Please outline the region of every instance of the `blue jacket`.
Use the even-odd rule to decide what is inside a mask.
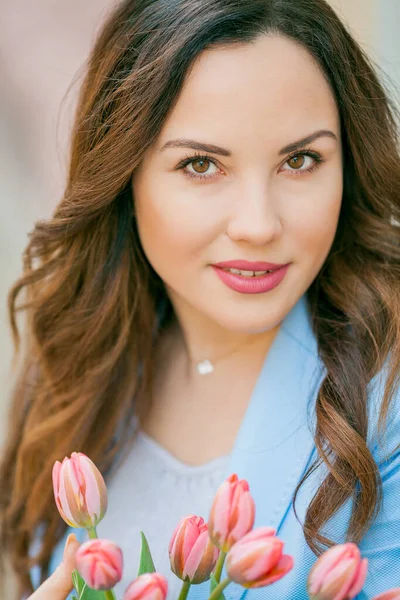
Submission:
[[[306,583],[308,573],[316,558],[305,542],[302,528],[294,515],[292,497],[296,485],[307,468],[317,455],[312,433],[315,423],[313,405],[326,370],[318,354],[316,339],[312,331],[307,299],[304,294],[285,318],[266,357],[236,439],[226,475],[234,473],[248,481],[256,506],[255,527],[271,525],[285,544],[284,553],[292,555],[295,562],[292,571],[279,581],[270,586],[247,591],[238,584],[231,583],[224,591],[226,600],[307,600]],[[362,556],[369,559],[368,575],[363,592],[357,596],[357,600],[370,600],[376,595],[390,588],[400,586],[400,449],[395,447],[400,444],[400,389],[396,394],[390,414],[390,420],[384,439],[378,443],[376,429],[385,378],[385,368],[368,385],[368,409],[370,421],[368,444],[378,465],[383,482],[383,506],[375,522],[368,530],[359,546]],[[303,523],[307,507],[326,474],[325,467],[320,467],[303,485],[296,501],[297,518]],[[348,500],[324,527],[323,533],[337,543],[343,543],[351,512],[351,500]],[[188,600],[204,600],[208,597],[209,582],[191,586]],[[61,560],[63,543],[54,551],[50,567],[52,572]],[[37,583],[37,570],[32,568],[33,581]],[[73,530],[77,534],[82,534],[81,530]]]

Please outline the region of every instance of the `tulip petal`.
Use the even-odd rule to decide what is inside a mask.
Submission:
[[[123,557],[121,549],[112,541],[101,539],[95,539],[83,543],[78,550],[76,556],[76,563],[78,571],[87,583],[89,587],[99,590],[111,589],[122,578],[123,566]]]
[[[185,532],[184,531],[184,527],[180,526],[177,531],[175,537],[174,535],[174,540],[170,555],[171,567],[172,571],[179,577],[183,570],[184,561],[183,560],[183,545]]]
[[[231,548],[227,556],[227,562],[237,562],[250,553],[257,553],[264,548],[267,540],[274,537],[276,530],[270,527],[260,527],[249,532]]]
[[[65,458],[62,465],[63,469],[63,476],[68,478],[71,484],[72,489],[75,497],[81,506],[83,503],[83,493],[82,495],[83,484],[79,469],[77,468],[77,464],[76,453],[72,453],[71,459]],[[74,459],[72,457],[75,455]]]
[[[61,477],[60,479],[61,467],[61,463],[58,461],[56,461],[53,466],[52,473],[53,488],[56,505],[61,516],[70,526],[76,527],[76,525],[72,518],[72,515],[67,515],[63,508],[63,506],[60,497],[60,485]],[[65,499],[63,503],[66,503]]]
[[[272,540],[267,539],[266,541],[259,540],[245,545],[241,548],[238,548],[236,554],[232,554],[226,565],[229,570],[229,574],[236,582],[246,581],[250,582],[260,578],[261,576],[274,567],[279,560],[282,552],[283,543],[277,538],[272,538]],[[274,543],[275,539],[277,543]]]
[[[268,527],[261,527],[251,531],[240,540],[234,544],[227,554],[226,561],[226,568],[228,576],[234,581],[247,588],[254,587],[260,587],[268,584],[284,576],[293,566],[293,557],[289,556],[282,557],[284,542],[275,536],[275,529]]]
[[[232,493],[232,485],[226,481],[220,486],[217,492],[211,509],[209,523],[209,529],[215,536],[216,541],[219,543],[224,543],[229,532],[230,512],[229,508],[231,503]]]
[[[254,524],[255,514],[255,503],[250,493],[243,493],[238,499],[235,511],[235,522],[231,522],[231,526],[228,538],[232,544],[243,537],[249,530],[251,530]]]
[[[76,520],[80,511],[80,507],[76,500],[68,471],[68,463],[63,461],[60,472],[59,498],[62,509],[68,523],[73,524],[74,527],[79,527],[81,523]]]
[[[194,515],[190,515],[180,520],[171,538],[169,545],[169,553],[171,569],[174,574],[183,581],[189,581],[192,583],[199,583],[208,579],[218,556],[218,549],[213,545],[209,536],[207,525],[203,518]]]
[[[58,497],[58,493],[60,477],[61,463],[58,461],[56,461],[53,466],[52,472],[52,476],[53,488],[55,493]]]
[[[271,584],[277,581],[283,577],[293,568],[294,564],[294,560],[292,556],[288,555],[282,555],[282,556],[278,563],[264,578],[252,585],[248,586],[252,588],[263,587]]]
[[[240,541],[241,542],[246,543],[265,539],[265,537],[274,537],[277,531],[273,528],[268,526],[262,526],[264,527],[259,527],[247,533]]]
[[[212,571],[214,570],[219,555],[219,551],[212,543],[210,539],[209,542],[205,550],[196,572],[194,575],[192,582],[195,583],[201,583],[204,581],[209,579]]]
[[[191,547],[186,542],[186,537],[189,537],[192,541],[192,545],[197,538],[198,532],[198,527],[192,524],[198,519],[195,515],[189,515],[180,520],[171,539],[170,546],[170,558],[171,568],[175,575],[182,579],[183,570],[186,561],[186,557],[190,552]]]
[[[151,574],[143,574],[136,579],[127,589],[134,589],[135,594],[134,595],[135,598],[142,598],[146,594],[148,590],[151,585],[151,580],[149,576]]]
[[[367,574],[368,566],[368,559],[364,558],[366,559],[362,559],[358,569],[358,572],[356,577],[347,593],[350,598],[354,598],[361,592],[365,582]]]
[[[218,550],[212,543],[209,537],[207,529],[201,533],[193,546],[192,550],[185,564],[183,576],[184,581],[188,576],[189,582],[197,584],[209,579],[219,554]]]
[[[330,572],[333,569],[348,555],[348,544],[340,544],[331,547],[322,554],[314,564],[310,571],[308,578],[308,591],[309,595],[316,595],[320,590],[323,583]]]
[[[77,480],[70,475],[63,478],[67,500],[67,503],[74,520],[78,526],[86,528],[92,526],[92,522],[89,513],[88,513],[85,499],[82,488],[76,487]],[[71,471],[70,465],[66,466],[70,473]],[[76,488],[77,492],[75,492]]]
[[[282,550],[284,545],[282,541],[277,538],[273,538],[273,543],[269,546],[265,545],[252,565],[246,572],[246,579],[253,581],[257,580],[267,572],[269,573],[278,563],[282,555]]]
[[[200,533],[200,526],[203,519],[198,517],[196,517],[188,520],[186,525],[184,538],[183,543],[183,561],[185,565],[189,558],[194,546],[198,540]],[[198,520],[201,519],[201,521]]]
[[[107,497],[105,493],[105,484],[103,478],[95,465],[87,456],[80,454],[79,456],[78,469],[83,486],[82,488],[84,493],[86,507],[87,511],[91,518],[95,526],[104,514],[105,510],[101,502],[102,498]]]
[[[201,533],[194,542],[192,546],[188,556],[185,561],[184,566],[184,576],[188,575],[189,579],[193,578],[198,568],[204,553],[204,552],[207,547],[209,538],[207,530],[206,532]]]
[[[153,573],[146,573],[141,575],[129,585],[124,594],[123,600],[165,600],[167,595],[168,587],[167,580],[160,574],[155,572]]]
[[[208,524],[209,534],[210,538],[217,547],[226,552],[254,526],[255,504],[249,490],[249,483],[245,480],[239,480],[237,474],[233,474],[227,477],[217,490],[211,509]]]
[[[333,600],[344,600],[348,597],[348,593],[350,589],[355,576],[357,572],[358,566],[354,559],[344,558],[340,563],[336,565],[332,571],[328,573],[321,587],[320,592]]]

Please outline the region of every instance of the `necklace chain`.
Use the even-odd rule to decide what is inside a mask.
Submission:
[[[243,343],[228,352],[224,354],[216,360],[212,361],[209,359],[204,359],[200,361],[195,361],[195,365],[197,372],[201,375],[205,375],[214,372],[216,363],[233,354],[240,349],[243,345]]]

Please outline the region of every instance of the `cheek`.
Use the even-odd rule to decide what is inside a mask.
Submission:
[[[290,235],[300,256],[303,256],[314,264],[321,265],[328,254],[334,239],[337,227],[342,199],[342,185],[341,180],[329,187],[329,189],[319,189],[317,193],[312,193],[307,201],[301,202],[301,210],[293,211],[295,218],[291,218]]]
[[[216,236],[219,229],[218,221],[210,210],[202,210],[199,205],[200,199],[173,193],[162,187],[154,184],[143,186],[134,186],[134,197],[136,218],[141,243],[145,253],[153,267],[162,275],[164,265],[179,265],[181,270],[195,258],[204,254],[204,250]]]

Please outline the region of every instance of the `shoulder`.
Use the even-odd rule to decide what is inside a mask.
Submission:
[[[377,464],[382,483],[382,502],[368,529],[359,545],[363,557],[368,559],[368,576],[359,600],[366,600],[385,590],[395,587],[400,579],[400,504],[399,500],[400,494],[400,385],[395,386],[393,395],[389,408],[386,424],[381,436],[378,436],[378,421],[384,398],[385,386],[388,380],[388,361],[383,368],[371,381],[368,387],[368,407],[370,422],[370,428],[369,435],[370,443],[369,447]]]
[[[389,373],[389,357],[385,362],[381,370],[372,378],[367,387],[367,407],[369,423],[368,430],[368,445],[378,465],[383,464],[400,451],[400,364],[399,367],[398,380],[394,387],[387,414],[386,425],[380,436],[378,427],[379,419],[383,406],[384,395]]]

